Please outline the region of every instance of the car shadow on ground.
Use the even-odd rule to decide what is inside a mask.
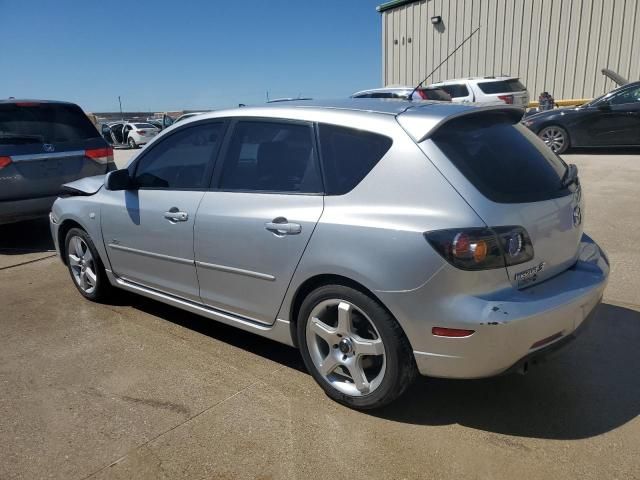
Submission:
[[[128,305],[145,312],[225,343],[279,363],[285,366],[299,371],[306,372],[302,359],[297,349],[251,333],[221,323],[141,296],[122,291],[117,293],[121,300],[116,303],[123,305]]]
[[[36,219],[0,226],[0,255],[21,255],[31,253],[54,252],[54,247],[50,232],[48,216]]]
[[[533,368],[527,376],[509,375],[482,380],[462,381],[420,378],[400,400],[384,409],[372,414],[394,421],[420,425],[445,425],[454,423],[481,430],[515,436],[550,439],[581,439],[603,434],[632,420],[640,414],[640,378],[637,367],[640,363],[640,312],[625,307],[602,304],[584,333],[571,344],[544,363]]]
[[[622,426],[640,414],[640,383],[637,368],[640,362],[640,311],[603,303],[581,336],[546,362],[532,368],[525,377],[515,374],[480,380],[449,380],[420,377],[404,396],[384,409],[364,413],[397,422],[431,426],[457,424],[485,431],[523,437],[571,440],[596,436]],[[129,294],[122,297],[122,302],[153,315],[297,370],[306,371],[299,353],[293,348],[145,298]]]

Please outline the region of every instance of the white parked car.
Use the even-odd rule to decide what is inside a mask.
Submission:
[[[197,115],[199,115],[208,112],[188,112],[190,113],[186,113],[178,117],[173,123],[177,123]]]
[[[387,87],[365,90],[357,92],[351,95],[351,98],[392,98],[408,100],[411,94],[411,100],[431,100],[451,102],[451,96],[441,88],[435,87],[421,87],[417,89],[411,86],[399,86],[395,87]]]
[[[442,82],[432,84],[427,88],[437,87],[446,91],[452,98],[452,102],[469,102],[493,105],[511,104],[526,107],[529,102],[529,94],[524,86],[517,77],[501,76],[488,76],[486,77],[477,77],[449,80]]]
[[[101,125],[101,134],[105,140],[114,146],[128,146],[131,148],[136,148],[147,143],[157,135],[160,131],[157,127],[150,123],[144,122],[128,122],[114,122]]]

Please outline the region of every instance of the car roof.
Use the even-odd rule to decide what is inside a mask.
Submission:
[[[24,103],[39,103],[54,104],[69,105],[78,106],[72,102],[53,100],[29,99],[7,98],[9,99],[0,99],[0,104]]]
[[[416,141],[422,141],[427,138],[448,121],[466,115],[487,112],[498,112],[507,114],[516,124],[524,114],[524,109],[513,105],[488,106],[473,104],[423,100],[419,101],[412,101],[401,99],[379,98],[347,98],[335,100],[318,100],[286,102],[221,110],[205,113],[170,126],[162,132],[168,132],[210,120],[239,117],[243,119],[259,118],[326,123],[375,132],[385,135],[390,133],[390,124],[400,125],[408,135]],[[162,138],[162,134],[155,139]]]
[[[389,87],[384,87],[368,89],[359,91],[352,94],[351,97],[355,97],[355,96],[364,94],[373,93],[382,93],[407,92],[412,91],[417,87],[411,86],[387,86]],[[418,89],[431,89],[431,86],[422,86]]]
[[[452,83],[456,83],[466,81],[484,81],[488,82],[497,81],[501,81],[514,79],[518,79],[520,77],[500,75],[502,76],[493,76],[475,77],[471,77],[452,79],[445,80],[440,82],[436,82],[430,85],[446,85]]]
[[[352,96],[369,93],[383,92],[389,92],[408,91],[413,90],[414,87],[408,86],[390,86],[388,87],[382,87],[369,89],[358,91],[352,94]]]
[[[410,112],[412,116],[430,117],[436,119],[443,119],[468,111],[476,111],[489,108],[478,105],[425,100],[417,101],[412,101],[401,99],[375,98],[345,98],[347,99],[301,101],[277,103],[215,111],[199,115],[197,119],[190,119],[189,122],[195,122],[211,118],[230,117],[251,117],[298,118],[318,113],[338,113],[361,114],[381,116],[398,116]],[[518,107],[508,107],[514,109],[524,112]]]

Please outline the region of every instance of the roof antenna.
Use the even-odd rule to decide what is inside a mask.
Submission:
[[[408,97],[409,100],[412,100],[414,94],[424,83],[428,79],[459,49],[480,29],[479,25],[467,38],[463,40],[461,44],[456,47],[441,63],[434,69],[414,88],[411,93]]]

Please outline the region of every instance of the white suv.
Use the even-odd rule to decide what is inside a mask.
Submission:
[[[529,102],[529,95],[525,86],[521,83],[517,77],[499,76],[500,77],[489,76],[487,77],[474,77],[470,78],[449,80],[429,85],[428,88],[437,87],[446,91],[452,98],[452,102],[469,102],[500,105],[503,104],[511,104],[519,106],[527,106]]]

